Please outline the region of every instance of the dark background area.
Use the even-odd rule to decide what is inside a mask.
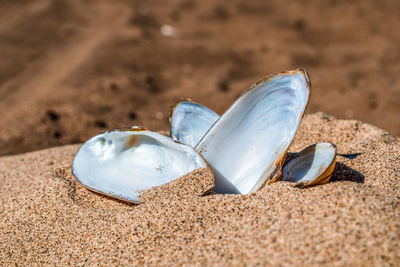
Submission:
[[[304,67],[308,70],[313,84],[311,101],[307,113],[322,111],[339,118],[362,120],[380,127],[395,135],[400,136],[400,1],[376,0],[344,1],[327,0],[293,1],[265,0],[203,1],[180,0],[138,1],[69,1],[64,0],[10,1],[2,0],[0,7],[0,155],[13,154],[59,145],[82,142],[99,132],[114,128],[138,125],[154,130],[168,130],[169,107],[182,97],[189,97],[221,114],[241,92],[265,76],[281,71]]]

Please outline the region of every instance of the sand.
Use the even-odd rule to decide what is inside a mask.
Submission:
[[[212,180],[204,169],[195,172],[166,186],[155,189],[157,193],[148,195],[144,204],[138,205],[129,204],[94,193],[82,187],[71,174],[71,162],[79,145],[57,147],[25,154],[0,158],[0,212],[2,220],[0,227],[0,265],[15,263],[22,265],[37,264],[66,265],[90,264],[111,265],[144,264],[149,265],[243,265],[315,265],[319,264],[336,265],[400,265],[400,216],[399,212],[400,184],[400,141],[382,130],[359,121],[339,120],[322,113],[306,116],[290,150],[295,153],[313,142],[328,141],[338,144],[338,152],[352,158],[339,156],[331,183],[304,189],[293,188],[288,182],[278,182],[249,195],[201,195],[203,191],[207,191]]]
[[[400,122],[398,118],[400,102],[400,31],[399,2],[395,0],[335,1],[291,1],[283,4],[280,0],[197,1],[187,0],[147,1],[73,1],[61,0],[11,1],[0,2],[0,156],[0,265],[15,263],[22,265],[36,264],[63,265],[91,264],[112,265],[145,264],[150,265],[211,264],[332,265],[400,265],[399,175],[400,169],[399,142]],[[119,201],[88,191],[77,183],[70,170],[73,157],[82,142],[101,131],[125,126],[138,125],[157,131],[167,129],[169,108],[178,98],[189,97],[222,114],[243,90],[269,74],[301,67],[307,68],[313,84],[312,97],[307,113],[322,111],[341,119],[360,119],[386,130],[356,121],[338,120],[322,113],[307,116],[290,150],[294,153],[317,141],[330,141],[338,144],[338,152],[348,156],[340,157],[331,183],[301,190],[281,181],[247,196],[206,194],[212,186],[212,177],[207,170],[198,170],[167,185],[149,191],[143,196],[144,204],[138,206]],[[164,36],[161,30],[164,25],[172,26],[174,35]],[[48,147],[54,148],[23,154]]]

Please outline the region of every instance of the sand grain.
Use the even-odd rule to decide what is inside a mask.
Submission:
[[[196,265],[213,264],[281,264],[308,265],[312,264],[361,265],[400,265],[400,227],[399,198],[400,144],[399,140],[370,125],[355,121],[338,120],[321,113],[306,116],[290,151],[299,151],[313,142],[330,141],[338,144],[338,154],[362,153],[353,159],[338,156],[338,164],[331,182],[325,185],[304,189],[293,188],[289,183],[277,182],[251,195],[209,195],[201,197],[194,194],[149,194],[146,203],[141,205],[128,204],[90,192],[76,182],[70,171],[71,162],[78,146],[65,146],[14,156],[0,158],[0,211],[2,219],[0,235],[0,263],[38,264],[131,264],[167,265],[192,264]],[[183,178],[183,183],[178,183],[169,189],[179,193],[179,187],[188,191],[193,183],[186,185]],[[198,172],[197,177],[207,177],[207,173]],[[195,190],[203,190],[207,187],[206,183]]]

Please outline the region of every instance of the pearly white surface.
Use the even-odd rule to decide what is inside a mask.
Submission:
[[[264,81],[260,82],[246,92],[219,118],[202,139],[196,147],[213,169],[216,181],[215,190],[220,193],[238,193],[245,194],[254,192],[261,187],[264,183],[276,170],[275,164],[286,151],[291,143],[298,128],[309,98],[310,91],[308,78],[302,69],[273,75]]]
[[[134,202],[139,202],[140,191],[144,190],[167,183],[198,168],[203,168],[207,166],[206,162],[203,159],[192,147],[174,142],[172,139],[157,133],[148,131],[139,131],[133,130],[116,130],[98,135],[85,142],[76,155],[73,164],[73,172],[75,176],[83,185],[87,187],[114,197],[125,199]]]
[[[172,113],[171,118],[171,123],[170,127],[171,137],[175,140],[188,145],[195,147],[200,140],[215,122],[219,117],[215,112],[208,108],[199,104],[193,102],[187,101],[182,101],[175,106]]]
[[[311,182],[317,179],[325,172],[335,159],[336,155],[336,146],[330,143],[319,143],[308,147],[299,153],[299,155],[291,160],[285,165],[283,169],[282,176],[283,180],[297,183],[304,182]]]

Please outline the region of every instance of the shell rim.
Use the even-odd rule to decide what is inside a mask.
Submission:
[[[306,81],[307,87],[306,85],[307,91],[307,101],[302,111],[298,125],[297,125],[295,133],[292,138],[286,149],[282,154],[282,155],[275,164],[276,168],[278,168],[278,171],[274,171],[270,174],[275,176],[271,177],[268,177],[264,183],[259,187],[254,189],[253,192],[257,191],[267,184],[269,185],[282,179],[282,172],[284,164],[285,163],[287,154],[290,147],[293,142],[299,128],[304,117],[307,108],[310,102],[311,98],[312,90],[311,88],[312,86],[309,74],[305,68],[298,68],[298,69],[276,73],[268,76],[255,84],[250,88],[246,92],[254,88],[260,84],[266,82],[270,80],[274,77],[280,75],[290,75],[298,73],[302,74]]]
[[[191,98],[187,98],[183,97],[184,98],[181,98],[177,101],[171,106],[169,114],[169,118],[168,118],[170,126],[171,126],[172,122],[172,118],[176,108],[178,105],[184,102],[200,104],[193,101],[192,100]]]

